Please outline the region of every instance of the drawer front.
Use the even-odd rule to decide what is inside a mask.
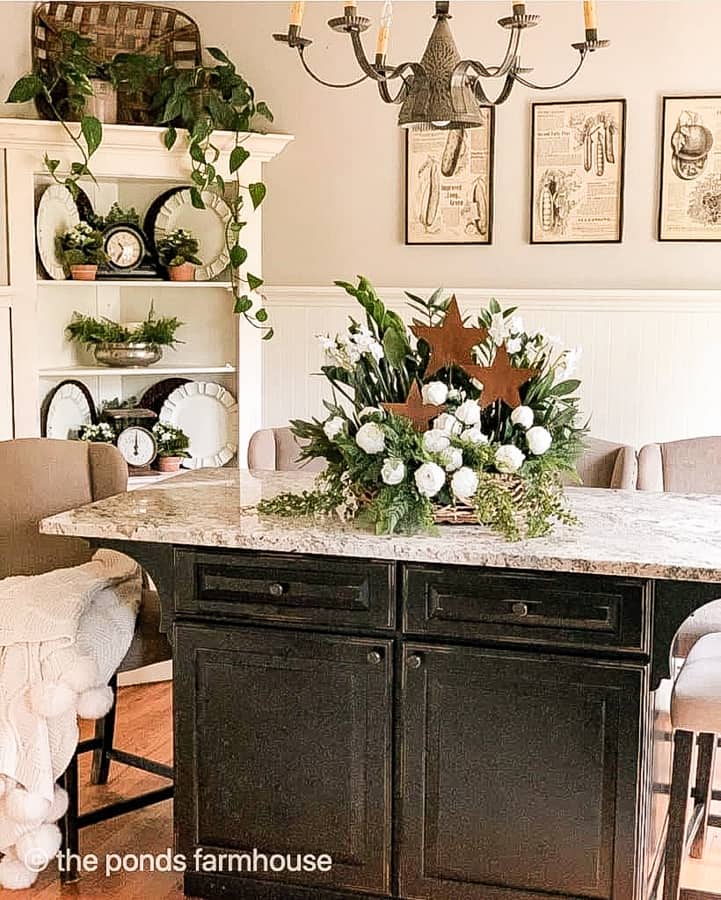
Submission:
[[[609,577],[568,574],[500,573],[487,569],[469,569],[416,565],[405,566],[403,578],[404,630],[411,633],[478,639],[492,638],[515,643],[531,642],[535,645],[604,648],[646,653],[650,650],[649,617],[651,584],[645,581]]]
[[[295,557],[291,555],[178,550],[175,555],[176,586],[175,591],[175,608],[178,613],[202,616],[217,615],[240,619],[336,626],[362,626],[389,629],[395,627],[395,566],[391,563],[319,557]]]

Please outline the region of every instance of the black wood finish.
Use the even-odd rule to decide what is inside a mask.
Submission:
[[[708,603],[721,597],[721,584],[677,581],[656,581],[655,592],[652,661],[652,688],[656,688],[661,679],[670,677],[670,654],[674,638],[681,625],[692,613]]]
[[[211,853],[240,852],[329,854],[333,861],[332,872],[279,876],[268,873],[266,878],[386,894],[390,885],[391,797],[391,716],[392,642],[287,631],[223,628],[181,624],[176,626],[175,708],[176,712],[176,831],[179,850],[190,859],[198,846]]]

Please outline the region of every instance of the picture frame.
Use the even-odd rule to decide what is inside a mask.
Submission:
[[[405,245],[462,245],[489,246],[493,240],[494,186],[495,108],[483,107],[483,121],[480,126],[467,129],[443,129],[407,130],[405,141]]]
[[[721,159],[721,95],[684,95],[662,97],[661,140],[657,240],[664,242],[709,242],[721,240],[721,167],[714,166],[714,158]]]
[[[621,243],[623,239],[626,141],[626,99],[533,102],[531,113],[531,147],[530,244]]]

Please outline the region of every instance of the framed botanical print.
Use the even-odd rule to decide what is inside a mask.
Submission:
[[[406,211],[405,222],[406,244],[474,244],[487,245],[492,243],[493,217],[493,170],[495,111],[492,107],[484,107],[481,126],[465,129],[450,129],[410,130],[406,132]]]
[[[622,99],[539,103],[532,104],[532,126],[530,240],[533,244],[595,243],[618,242],[622,241],[625,157],[626,102]]]
[[[659,241],[721,241],[721,96],[663,97],[662,144],[658,236]]]

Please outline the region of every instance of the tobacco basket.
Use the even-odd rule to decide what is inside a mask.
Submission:
[[[167,65],[173,65],[179,68],[191,68],[201,63],[202,51],[199,29],[196,23],[184,13],[167,7],[146,4],[95,2],[45,2],[37,5],[33,11],[31,40],[33,68],[36,72],[46,69],[47,63],[59,54],[61,46],[60,33],[65,30],[71,30],[94,40],[94,55],[98,62],[108,62],[119,52],[138,53],[161,56]],[[123,124],[152,125],[154,121],[150,108],[154,94],[158,87],[158,79],[152,79],[142,91],[132,92],[121,84],[118,93],[118,122]],[[46,104],[38,100],[38,111],[45,118],[55,118]]]
[[[480,525],[475,511],[471,505],[460,500],[456,500],[454,504],[435,507],[433,515],[435,524]],[[508,474],[493,474],[492,479],[502,485],[509,491],[513,500],[518,503],[523,499],[525,488],[523,480],[516,475]]]

